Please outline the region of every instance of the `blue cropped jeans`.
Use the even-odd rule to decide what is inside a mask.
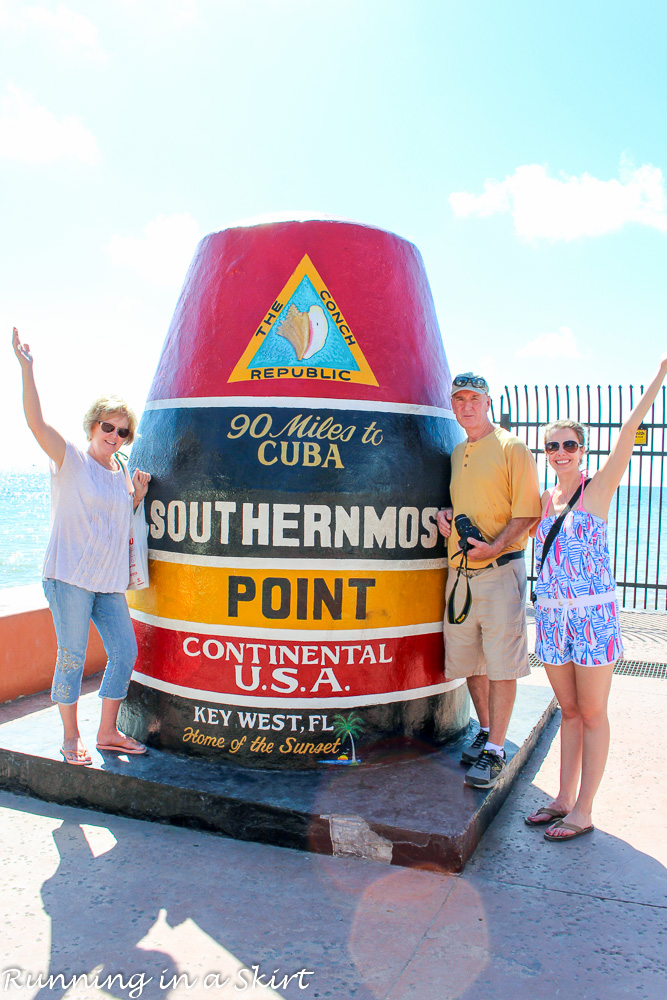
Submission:
[[[58,650],[51,694],[52,701],[65,705],[73,704],[79,699],[91,618],[100,634],[108,659],[99,693],[100,698],[119,700],[125,698],[137,653],[137,645],[125,595],[121,593],[95,593],[58,580],[48,579],[43,581],[44,591],[53,617],[58,646]]]

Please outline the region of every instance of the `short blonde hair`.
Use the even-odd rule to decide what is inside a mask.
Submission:
[[[92,429],[95,424],[115,414],[120,414],[127,417],[130,433],[123,443],[128,445],[133,442],[136,432],[138,420],[134,412],[124,399],[116,396],[101,396],[93,402],[84,416],[83,427],[88,441],[92,440]]]
[[[543,440],[546,443],[550,434],[556,430],[572,430],[577,435],[580,445],[587,449],[588,438],[587,429],[580,423],[568,418],[564,418],[546,424],[543,428]]]

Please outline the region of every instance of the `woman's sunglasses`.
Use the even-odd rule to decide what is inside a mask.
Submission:
[[[109,434],[116,430],[118,435],[118,436],[123,439],[127,438],[130,433],[130,428],[118,428],[110,422],[104,421],[99,421],[100,426],[105,434]]]
[[[549,441],[545,443],[545,451],[548,453],[556,453],[562,447],[565,452],[572,454],[576,452],[582,446],[579,441],[573,440],[567,440],[563,442],[553,441]]]

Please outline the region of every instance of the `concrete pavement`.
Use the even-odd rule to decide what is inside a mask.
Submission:
[[[660,763],[667,681],[622,675],[613,679],[611,702],[612,745],[606,774],[597,801],[594,834],[569,844],[550,844],[523,823],[523,816],[556,792],[558,769],[558,717],[553,720],[463,874],[392,867],[371,861],[311,855],[256,843],[242,843],[198,831],[157,825],[0,794],[0,970],[0,996],[94,999],[105,997],[307,997],[365,1000],[512,1000],[577,997],[587,1000],[663,1000],[667,993],[667,872],[666,805]],[[639,633],[647,628],[663,661],[667,615],[639,617],[635,635],[626,630],[626,657],[649,659]],[[67,990],[34,983],[39,974],[89,975]],[[546,675],[539,668],[523,684],[546,685]]]

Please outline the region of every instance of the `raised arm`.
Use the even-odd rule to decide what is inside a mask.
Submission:
[[[606,461],[593,478],[586,490],[585,506],[590,512],[606,518],[611,500],[620,483],[633,452],[636,432],[653,403],[667,375],[667,351],[661,357],[658,371],[623,424],[616,440]]]
[[[59,470],[65,458],[66,444],[65,439],[52,427],[43,420],[40,402],[34,379],[33,368],[33,360],[28,344],[21,344],[17,329],[13,327],[13,336],[12,340],[13,348],[22,370],[23,390],[23,407],[28,426],[40,446],[54,462]]]

